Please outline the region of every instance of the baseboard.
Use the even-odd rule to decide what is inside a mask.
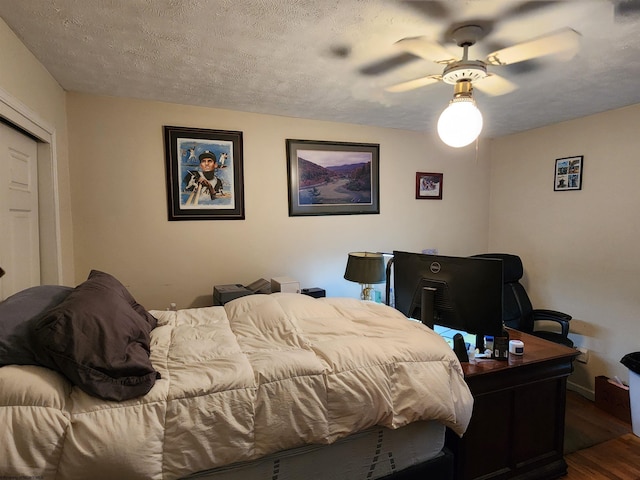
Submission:
[[[576,392],[586,398],[592,401],[595,401],[595,391],[569,381],[567,381],[567,388],[572,391]]]

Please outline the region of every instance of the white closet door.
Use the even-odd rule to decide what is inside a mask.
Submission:
[[[33,139],[0,122],[0,265],[6,272],[0,280],[0,300],[14,293],[28,287],[40,284],[40,265],[38,219],[37,143]]]

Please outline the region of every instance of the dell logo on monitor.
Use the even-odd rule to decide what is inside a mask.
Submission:
[[[435,274],[439,273],[441,269],[441,267],[440,263],[436,261],[437,262],[432,262],[430,265],[430,271]]]

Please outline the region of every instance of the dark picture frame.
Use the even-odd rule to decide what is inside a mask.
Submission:
[[[443,173],[416,172],[415,189],[415,193],[416,199],[434,199],[441,200],[443,197]]]
[[[289,216],[364,214],[380,214],[379,189],[379,144],[286,139]]]
[[[559,191],[582,190],[582,177],[584,162],[583,156],[574,156],[572,157],[566,157],[555,160],[554,181],[554,191]]]
[[[236,220],[245,218],[243,174],[243,146],[242,131],[217,130],[171,126],[163,126],[165,150],[168,211],[168,220]]]

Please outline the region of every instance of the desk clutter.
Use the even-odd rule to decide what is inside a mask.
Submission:
[[[262,278],[246,286],[239,284],[234,284],[216,285],[213,289],[213,302],[214,306],[220,306],[237,298],[254,294],[269,294],[277,292],[301,293],[316,298],[326,297],[326,290],[319,288],[305,288],[301,289],[298,281],[289,277],[274,277],[269,281]]]

